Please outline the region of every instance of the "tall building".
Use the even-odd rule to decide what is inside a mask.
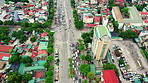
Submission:
[[[107,29],[108,28],[102,25],[101,26],[97,26],[94,28],[94,32],[92,44],[92,54],[95,59],[96,57],[96,60],[100,60],[105,59],[106,55],[107,52],[111,42],[111,36],[109,30]]]

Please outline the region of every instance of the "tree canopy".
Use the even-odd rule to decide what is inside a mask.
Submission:
[[[0,40],[4,42],[6,44],[8,44],[11,39],[8,35],[9,33],[9,27],[0,27]]]
[[[48,76],[52,76],[54,73],[54,72],[50,70],[46,72],[47,77]]]
[[[90,55],[86,55],[85,58],[88,62],[91,62],[92,60],[92,56]]]
[[[23,57],[21,60],[22,63],[32,63],[33,61],[31,57],[27,56],[28,57]]]
[[[134,30],[127,30],[123,32],[121,32],[120,36],[123,38],[134,38],[138,37],[138,33],[133,31]]]
[[[80,69],[80,73],[81,71],[84,75],[88,75],[87,74],[90,70],[90,66],[88,64],[84,63],[85,64],[81,64],[79,68]]]
[[[15,63],[20,63],[21,57],[18,55],[12,55],[10,59],[9,58],[9,62],[10,64]]]
[[[51,54],[49,57],[48,55],[48,61],[50,61],[50,62],[54,60],[54,58]]]
[[[31,37],[30,40],[31,42],[35,42],[36,41],[36,37]]]
[[[91,79],[94,78],[95,74],[94,73],[90,71],[89,73],[88,71],[87,78]]]
[[[7,74],[8,78],[6,78],[8,82],[9,83],[21,83],[22,77],[18,72],[10,72]]]
[[[113,69],[115,71],[116,75],[120,75],[119,74],[117,67],[113,64],[109,63],[107,63],[103,65],[103,69],[105,70],[109,70]]]
[[[49,62],[45,62],[44,65],[45,68],[47,68],[51,65],[50,64]]]
[[[32,74],[28,73],[24,73],[26,74],[22,75],[22,80],[25,82],[23,83],[28,83],[29,80],[32,80]]]
[[[53,49],[54,48],[50,47],[47,49],[48,53],[51,53],[49,54],[53,53]]]
[[[80,58],[80,59],[85,60],[85,55],[81,55]]]

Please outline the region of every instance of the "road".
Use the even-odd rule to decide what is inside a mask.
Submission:
[[[54,28],[55,34],[54,36],[55,40],[55,49],[58,49],[59,51],[59,57],[60,61],[59,66],[59,82],[57,83],[72,83],[72,78],[71,80],[68,76],[68,72],[69,66],[68,59],[71,55],[70,48],[70,44],[76,42],[81,36],[80,37],[81,33],[82,32],[77,31],[74,26],[73,21],[72,9],[70,3],[70,1],[68,0],[57,0],[57,14],[59,18],[58,19],[58,24],[56,25],[51,26]],[[62,21],[60,21],[61,17],[65,20],[66,25],[62,24]],[[68,18],[71,18],[71,21],[69,21],[70,19]],[[66,28],[67,30],[64,29]]]

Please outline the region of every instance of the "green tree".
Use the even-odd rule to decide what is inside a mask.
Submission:
[[[49,36],[53,36],[54,34],[54,32],[48,32]]]
[[[112,70],[113,69],[115,71],[116,75],[120,75],[119,74],[117,67],[113,64],[109,63],[107,63],[103,65],[103,69],[106,70]]]
[[[118,21],[113,21],[113,26],[115,31],[118,31],[118,27],[119,27]]]
[[[10,59],[8,60],[9,62],[9,64],[16,63],[20,63],[21,57],[18,55],[12,55]]]
[[[52,76],[54,73],[54,72],[50,70],[46,72],[47,77],[48,76]]]
[[[51,55],[48,56],[48,61],[52,62],[54,59],[55,58]]]
[[[44,65],[45,68],[47,68],[51,65],[50,64],[49,62],[45,62]]]
[[[86,55],[85,58],[88,62],[91,62],[92,60],[92,56],[90,55]]]
[[[80,58],[80,59],[85,60],[85,55],[81,55]]]
[[[4,22],[0,20],[0,25],[4,24],[2,23]]]
[[[138,33],[133,31],[134,30],[126,30],[125,32],[121,32],[120,37],[125,38],[137,38],[138,37]]]
[[[45,82],[46,83],[53,83],[53,79],[52,76],[47,76]]]
[[[97,78],[96,81],[97,83],[101,82],[101,78]]]
[[[92,40],[88,35],[86,38],[85,36],[84,42],[87,43],[91,43],[92,41]]]
[[[53,48],[54,44],[53,46],[53,43],[49,43],[48,46],[49,47]]]
[[[83,83],[88,83],[88,80],[83,80]]]
[[[89,36],[89,33],[82,33],[81,37],[84,39],[88,36]]]
[[[81,64],[79,68],[80,69],[80,73],[81,71],[84,75],[88,75],[87,74],[90,70],[89,71],[90,67],[88,64],[84,63],[85,64]]]
[[[124,62],[122,58],[121,58],[117,61],[119,61],[119,64],[124,64]]]
[[[54,66],[50,66],[49,69],[52,70],[54,69]]]
[[[68,60],[71,64],[72,62],[72,58],[69,58]]]
[[[22,79],[24,83],[28,83],[29,80],[32,80],[32,74],[28,73],[24,73],[26,74],[22,75]]]
[[[88,71],[87,78],[89,78],[91,81],[92,77],[93,79],[95,75],[94,73],[90,71],[89,73]]]
[[[36,41],[36,37],[31,37],[30,40],[31,42],[35,42]]]
[[[89,36],[92,37],[93,37],[94,31],[93,27],[89,33]]]
[[[82,45],[81,45],[78,47],[80,51],[84,50],[84,46]]]
[[[78,39],[78,42],[81,43],[82,43],[82,39]]]
[[[10,72],[6,75],[9,76],[5,79],[7,79],[7,83],[21,83],[22,78],[21,80],[22,76],[17,72]]]
[[[47,49],[48,53],[51,53],[49,54],[53,53],[53,48],[50,47]]]
[[[51,31],[49,30],[51,29],[47,28],[44,30],[48,33]]]
[[[27,56],[28,57],[25,57],[21,59],[21,63],[32,63],[33,61],[31,57]]]

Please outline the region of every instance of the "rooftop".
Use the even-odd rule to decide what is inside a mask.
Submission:
[[[40,42],[39,45],[38,49],[40,50],[41,49],[47,49],[48,43],[49,42]]]
[[[120,10],[118,6],[114,6],[112,9],[113,9],[115,16],[118,22],[121,23],[123,22],[122,17]]]
[[[0,53],[0,60],[3,60],[4,57],[10,57],[10,54],[4,53]]]
[[[118,6],[114,6],[113,9],[116,19],[119,23],[143,23],[142,19],[140,18],[138,10],[134,7],[127,7],[129,8],[130,18],[126,19],[123,19],[122,15]]]
[[[3,52],[9,52],[10,49],[14,49],[13,48],[12,46],[0,45],[0,51]]]
[[[90,71],[94,73],[95,75],[96,73],[95,65],[91,64],[90,65]]]
[[[123,19],[123,22],[126,23],[142,23],[143,22],[139,15],[139,14],[138,10],[134,7],[128,7],[129,9],[130,16],[131,14],[132,16],[131,15],[129,19]]]
[[[103,35],[109,35],[107,36],[111,37],[109,30],[107,29],[108,28],[102,25],[101,26],[97,26],[96,33],[97,37],[101,38]]]
[[[118,78],[117,78],[115,73],[114,70],[104,70],[102,71],[103,73],[103,78],[105,83],[119,83]]]

